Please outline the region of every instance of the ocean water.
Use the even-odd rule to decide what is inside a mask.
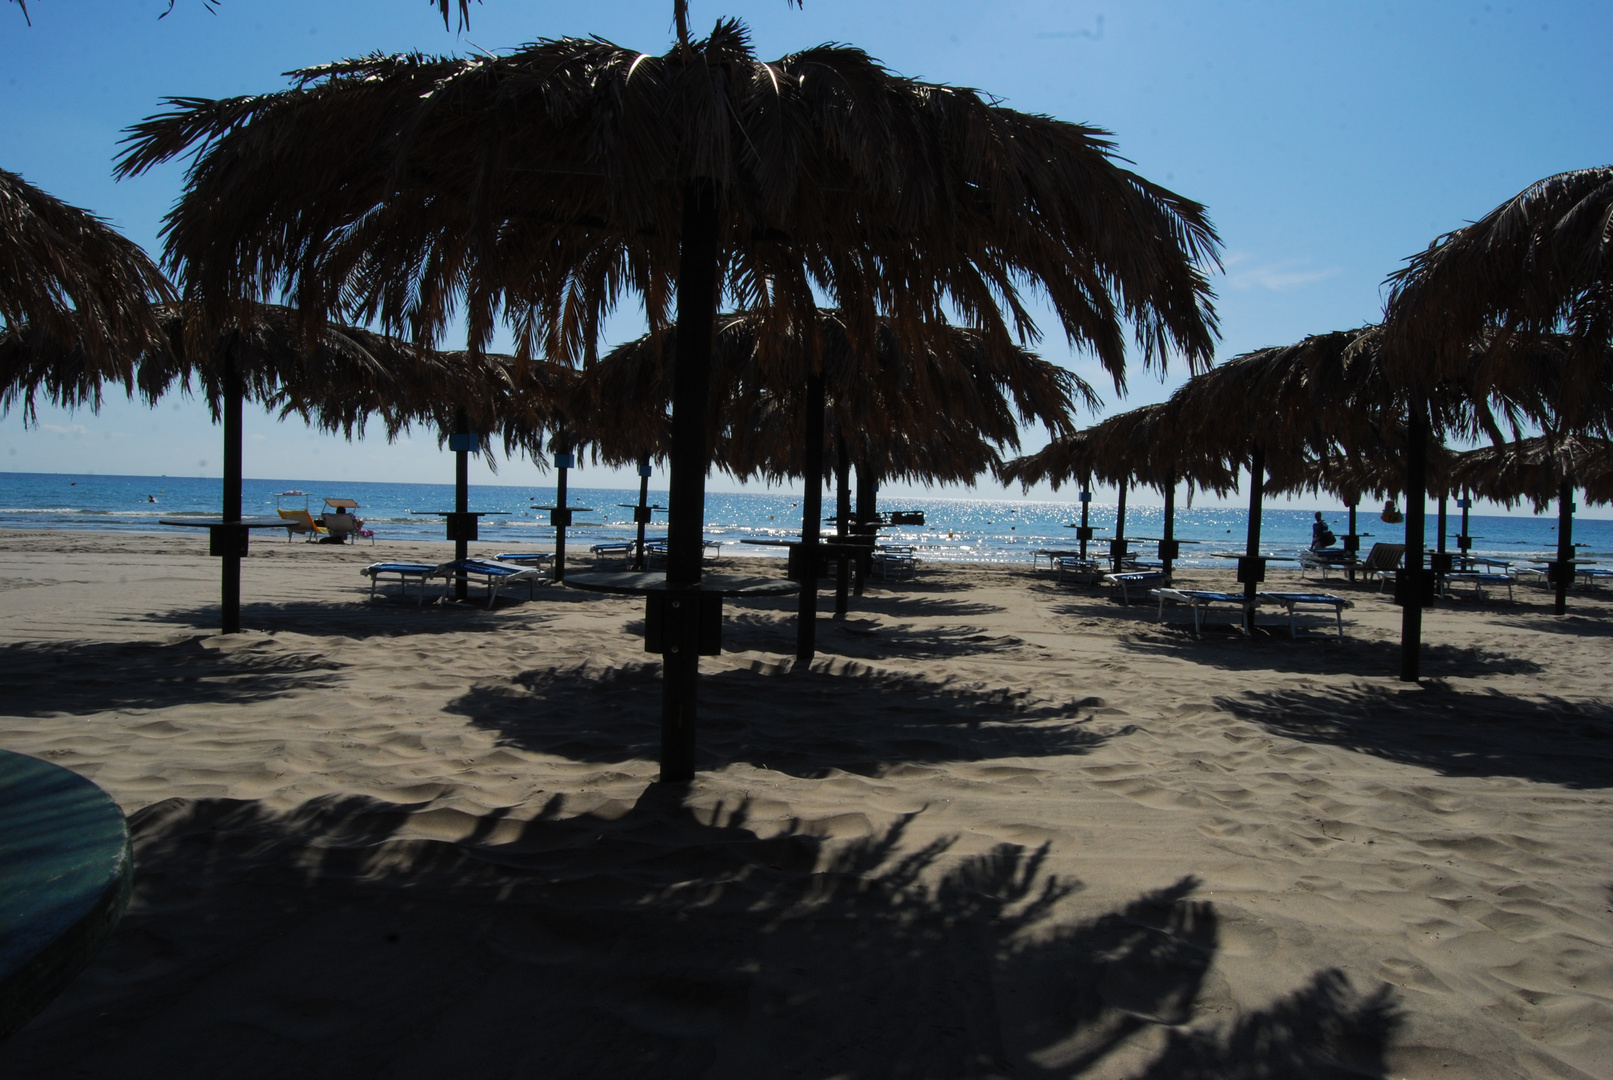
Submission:
[[[157,518],[216,515],[221,507],[221,481],[215,478],[0,473],[0,528],[113,530],[158,533],[173,531]],[[927,525],[882,530],[885,540],[915,545],[925,557],[955,562],[1029,563],[1038,549],[1077,547],[1071,523],[1079,521],[1080,504],[1027,500],[893,497],[880,503],[880,510],[923,510]],[[360,505],[359,515],[382,539],[443,539],[442,519],[415,511],[443,511],[453,506],[453,485],[333,482],[302,480],[245,480],[242,507],[247,516],[274,516],[278,493],[294,489],[309,494],[278,498],[278,506],[321,512],[323,497],[355,499]],[[724,543],[724,554],[782,557],[783,548],[741,544],[745,540],[785,539],[800,535],[800,496],[781,493],[709,493],[706,501],[705,538]],[[547,512],[532,507],[554,504],[554,486],[471,486],[470,509],[502,513],[481,519],[480,539],[515,549],[554,540]],[[1541,516],[1471,516],[1474,553],[1517,561],[1553,556],[1556,544],[1555,510]],[[1223,507],[1179,509],[1175,535],[1201,543],[1183,545],[1181,563],[1190,566],[1230,566],[1222,553],[1243,549],[1247,510]],[[575,549],[635,535],[629,504],[637,502],[637,490],[569,487],[571,505],[590,508],[568,532],[568,545]],[[1262,550],[1290,554],[1309,545],[1312,511],[1283,509],[1281,503],[1263,509]],[[1586,558],[1613,558],[1613,520],[1575,519],[1574,538]],[[1364,550],[1374,541],[1403,542],[1404,526],[1381,523],[1376,513],[1362,512],[1358,519]],[[1132,505],[1127,508],[1127,533],[1135,537],[1159,537],[1162,508]],[[1092,504],[1091,524],[1112,534],[1116,506]],[[1323,515],[1338,536],[1347,532],[1343,508]],[[1448,546],[1453,550],[1461,516],[1452,502]],[[1435,514],[1432,502],[1427,517],[1427,545],[1434,548]],[[667,491],[651,487],[650,502],[666,505]],[[825,494],[825,514],[833,512],[833,495]],[[650,526],[649,535],[664,535],[664,527]]]

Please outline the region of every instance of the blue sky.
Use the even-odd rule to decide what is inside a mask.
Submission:
[[[1438,234],[1468,222],[1536,179],[1565,169],[1608,164],[1613,143],[1613,66],[1606,61],[1613,7],[1605,3],[1363,2],[891,2],[807,0],[802,11],[775,0],[693,1],[694,27],[734,14],[750,25],[759,54],[769,57],[828,40],[857,44],[901,74],[980,88],[1012,107],[1107,128],[1139,172],[1206,204],[1224,242],[1225,274],[1215,278],[1224,357],[1378,319],[1385,276]],[[0,10],[0,164],[62,198],[96,211],[155,253],[161,216],[179,192],[178,167],[117,184],[110,174],[120,130],[155,110],[166,95],[224,96],[280,89],[286,70],[370,51],[494,52],[538,37],[595,34],[644,51],[663,52],[671,38],[671,0],[598,4],[490,0],[474,8],[468,33],[448,32],[427,0],[223,0],[213,14],[198,0],[178,0],[166,19],[167,0],[31,0],[32,28],[13,5]],[[151,410],[117,400],[99,414],[42,411],[40,427],[26,431],[17,412],[0,421],[0,470],[211,475],[218,470],[218,436],[200,402],[175,398]],[[430,481],[451,479],[452,464],[427,433],[390,446],[378,436],[353,445],[248,411],[246,469],[253,477]],[[1184,375],[1178,367],[1165,380],[1134,367],[1128,398],[1119,398],[1085,355],[1071,354],[1049,318],[1041,352],[1099,384],[1111,413],[1162,398]],[[529,462],[503,462],[495,482],[541,483]],[[637,334],[641,317],[629,310],[610,325],[612,342]],[[608,471],[588,470],[581,483],[612,485]]]

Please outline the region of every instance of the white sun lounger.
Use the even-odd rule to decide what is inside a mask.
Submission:
[[[1343,639],[1342,610],[1354,606],[1352,601],[1329,594],[1316,593],[1261,592],[1257,595],[1261,600],[1284,606],[1287,610],[1289,620],[1291,637],[1297,638],[1296,613],[1300,607],[1331,607],[1336,615],[1338,638]]]
[[[1203,613],[1213,605],[1235,606],[1242,612],[1253,612],[1262,602],[1260,598],[1248,599],[1241,593],[1233,593],[1197,590],[1182,590],[1171,588],[1156,588],[1149,594],[1159,600],[1158,620],[1162,621],[1166,603],[1180,604],[1189,607],[1193,614],[1195,634],[1201,634]]]

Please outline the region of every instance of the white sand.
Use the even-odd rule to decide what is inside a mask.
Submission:
[[[64,995],[0,1050],[4,1077],[920,1077],[1613,1076],[1613,602],[1577,593],[1560,620],[1540,590],[1519,588],[1519,603],[1458,601],[1428,613],[1424,685],[1398,683],[1398,607],[1359,588],[1344,640],[1242,639],[1222,625],[1197,641],[1176,622],[1022,571],[926,566],[917,582],[873,588],[845,620],[821,619],[817,663],[795,672],[793,598],[727,608],[724,655],[703,660],[700,775],[684,793],[655,786],[660,665],[642,650],[640,604],[545,586],[533,602],[425,606],[369,598],[359,567],[377,559],[443,557],[443,545],[315,546],[258,539],[243,569],[245,634],[216,635],[217,567],[200,536],[0,532],[0,746],[58,761],[103,785],[132,817],[138,875],[130,909],[103,953]]]

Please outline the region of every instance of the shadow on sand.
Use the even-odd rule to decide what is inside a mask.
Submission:
[[[6,687],[5,713],[15,716],[84,715],[122,709],[157,709],[186,704],[240,704],[269,699],[293,689],[336,685],[341,665],[314,654],[269,655],[249,649],[226,651],[207,647],[197,638],[177,642],[21,643],[0,646],[0,678]]]
[[[1291,639],[1286,628],[1260,627],[1252,641],[1236,629],[1222,624],[1206,625],[1203,637],[1193,637],[1191,624],[1140,624],[1134,636],[1121,640],[1121,648],[1138,653],[1179,658],[1232,671],[1273,671],[1299,674],[1377,676],[1397,675],[1400,667],[1399,641],[1322,635],[1313,625],[1309,636]],[[1450,645],[1424,640],[1422,648],[1422,675],[1427,678],[1538,674],[1546,670],[1536,661],[1498,649]]]
[[[553,618],[553,605],[590,602],[589,595],[566,589],[540,586],[534,599],[529,601],[523,587],[512,597],[501,594],[494,610],[487,609],[485,596],[473,591],[471,600],[456,603],[429,599],[423,607],[413,600],[399,601],[395,596],[368,601],[365,597],[341,597],[334,601],[304,600],[270,602],[242,600],[242,628],[249,631],[343,637],[361,640],[378,637],[446,633],[508,633],[512,626],[538,625]],[[221,620],[217,604],[150,613],[145,620],[203,632],[218,629]]]
[[[1434,684],[1401,688],[1352,688],[1257,691],[1215,699],[1219,708],[1285,736],[1303,741],[1326,743],[1455,776],[1508,776],[1584,789],[1613,788],[1613,707],[1603,703],[1574,703],[1552,698],[1524,699],[1496,692],[1463,692]]]
[[[1024,693],[944,683],[841,664],[835,670],[739,669],[701,674],[698,767],[705,768],[742,761],[804,777],[820,777],[837,770],[876,776],[897,765],[1086,753],[1128,729],[1094,725],[1089,711],[1095,701],[1031,702]],[[515,686],[476,686],[445,708],[495,732],[509,745],[586,762],[617,762],[656,757],[660,744],[660,666],[656,661],[603,670],[587,667],[523,672],[514,678]],[[760,722],[780,693],[804,719],[798,723]]]
[[[635,806],[566,818],[556,803],[533,821],[439,819],[430,811],[354,798],[318,800],[282,814],[238,800],[165,801],[132,817],[137,873],[132,905],[105,950],[69,991],[0,1050],[0,1068],[9,1078],[58,1078],[68,1069],[127,1078],[336,1076],[657,1078],[1079,1076],[1104,1063],[1143,1077],[1379,1077],[1400,1018],[1388,986],[1363,993],[1331,969],[1263,1008],[1241,1008],[1210,970],[1219,949],[1217,912],[1188,877],[1082,922],[1058,923],[1056,910],[1081,885],[1044,872],[1045,851],[1005,845],[975,857],[949,858],[950,840],[904,845],[905,824],[855,841],[830,842],[790,826],[769,837],[748,828],[746,805],[691,812],[677,792],[651,787]]]

